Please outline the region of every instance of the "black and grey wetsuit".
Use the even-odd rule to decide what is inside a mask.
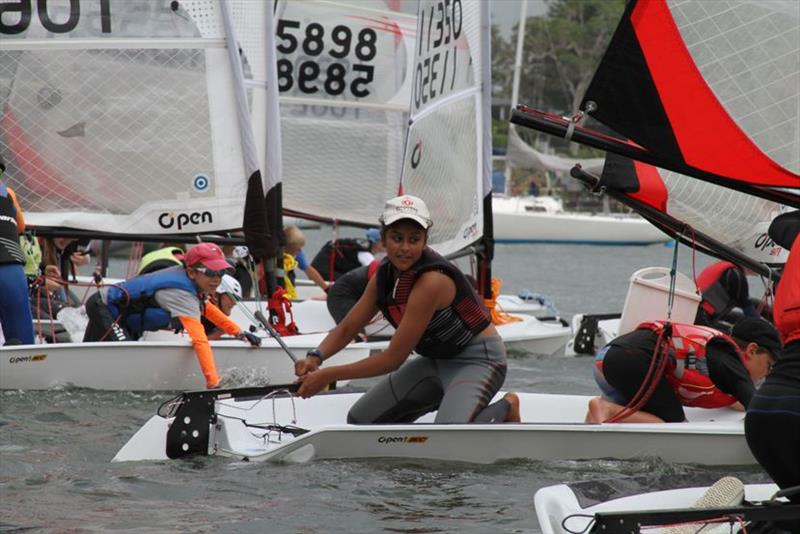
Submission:
[[[464,423],[474,421],[501,387],[506,374],[506,359],[505,348],[499,336],[477,336],[491,324],[489,313],[464,275],[451,263],[427,247],[420,260],[409,269],[395,278],[392,265],[385,259],[377,271],[378,306],[388,321],[397,327],[402,319],[413,286],[423,273],[434,270],[441,272],[452,278],[456,286],[456,294],[452,303],[443,309],[436,311],[415,349],[422,357],[410,359],[367,392],[350,410],[348,422],[360,424],[400,422],[412,422],[423,414],[439,409],[435,421],[439,423]]]

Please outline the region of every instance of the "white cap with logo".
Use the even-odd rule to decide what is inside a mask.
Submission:
[[[417,197],[409,195],[403,195],[388,200],[385,204],[384,210],[379,219],[383,225],[388,226],[402,219],[410,219],[416,222],[426,229],[429,229],[433,223],[431,219],[429,210],[423,200]]]
[[[236,300],[242,300],[242,291],[240,283],[231,275],[225,274],[222,278],[220,283],[216,290],[217,293],[224,294],[230,294],[234,296]]]

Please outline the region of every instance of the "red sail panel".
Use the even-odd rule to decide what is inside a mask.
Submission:
[[[785,169],[764,154],[737,125],[719,102],[699,71],[687,49],[666,3],[661,0],[646,0],[637,2],[630,16],[633,28],[685,162],[689,165],[711,173],[748,183],[778,187],[800,188],[800,176]],[[646,147],[657,152],[659,147]]]
[[[668,191],[656,167],[637,161],[633,161],[635,172],[639,182],[640,188],[638,192],[629,194],[631,197],[655,208],[663,212],[667,213]]]

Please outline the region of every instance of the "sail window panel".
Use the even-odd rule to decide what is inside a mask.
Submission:
[[[695,56],[696,62],[701,69],[708,64],[714,63],[726,57],[732,56],[736,50],[726,35],[718,35],[704,43],[703,52],[702,56]],[[689,51],[693,53],[694,50]]]
[[[333,219],[375,224],[386,199],[397,195],[402,165],[402,150],[407,119],[405,114],[375,110],[332,106],[312,106],[283,102],[281,106],[281,123],[283,150],[283,185],[284,205],[300,212]]]
[[[707,22],[708,15],[702,5],[702,2],[697,2],[693,0],[670,0],[668,4],[673,17],[677,24],[681,29],[686,26],[694,23],[698,24]],[[705,32],[699,31],[701,35]]]
[[[230,2],[231,8],[231,19],[236,32],[236,38],[244,52],[243,60],[246,66],[244,74],[245,78],[266,83],[266,68],[267,64],[264,31],[264,10],[271,5],[267,3],[254,3],[249,0],[234,0]]]
[[[726,67],[719,63],[712,63],[705,67],[702,72],[703,72],[705,80],[714,88],[715,92],[719,92],[721,90],[716,87],[716,84],[723,83],[730,80],[731,76],[729,71]]]
[[[695,229],[759,261],[775,261],[779,258],[764,256],[765,252],[753,246],[757,236],[766,231],[766,225],[781,210],[779,205],[756,197],[725,188],[691,179],[679,174],[659,169],[660,173],[669,193],[667,212],[672,216],[690,225]]]
[[[202,36],[208,38],[223,38],[225,34],[222,20],[218,12],[219,6],[218,0],[180,0],[178,4],[180,9],[184,9],[196,26]]]
[[[430,232],[429,242],[441,253],[446,254],[460,249],[476,240],[482,233],[482,180],[479,155],[476,97],[469,96],[436,108],[413,124],[409,133],[403,176],[404,192],[423,198],[430,209],[434,224]]]
[[[8,100],[8,112],[13,114],[22,133],[17,137],[10,159],[16,167],[8,173],[26,187],[31,195],[25,199],[36,211],[89,210],[106,213],[129,213],[148,200],[172,196],[186,186],[185,174],[209,173],[212,169],[210,137],[206,130],[209,120],[202,51],[181,50],[104,50],[27,52],[16,64],[13,89]],[[45,184],[34,184],[43,177],[69,191],[54,203]],[[44,105],[30,96],[42,94],[43,89],[60,94],[57,105]]]

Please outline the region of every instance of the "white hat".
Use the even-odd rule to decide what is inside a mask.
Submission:
[[[216,292],[222,294],[231,294],[235,296],[237,300],[242,300],[242,292],[240,284],[233,276],[226,274],[222,278],[219,287],[217,287]]]
[[[425,229],[432,227],[432,222],[428,208],[422,199],[409,195],[403,195],[388,200],[385,204],[384,210],[379,219],[382,224],[388,226],[402,219],[410,219],[421,225]]]

